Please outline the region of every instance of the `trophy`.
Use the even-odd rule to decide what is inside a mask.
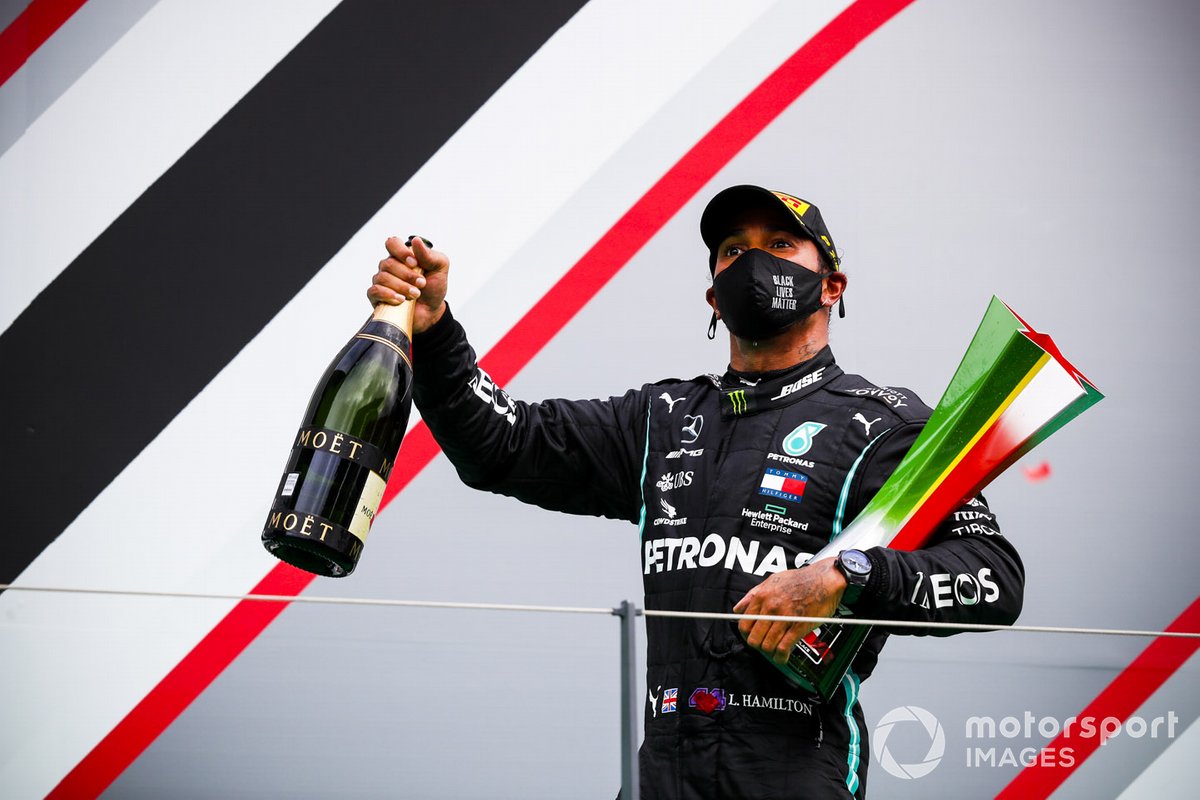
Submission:
[[[808,561],[813,562],[835,556],[843,550],[885,546],[906,551],[920,547],[944,518],[1046,438],[1103,398],[1101,392],[1064,358],[1050,336],[1036,331],[1000,299],[993,297],[980,325],[948,387],[919,437],[883,486],[859,515]],[[791,681],[829,700],[870,632],[870,626],[829,623],[819,626],[795,646],[787,663],[778,666]]]

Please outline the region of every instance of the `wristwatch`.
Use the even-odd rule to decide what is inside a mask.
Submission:
[[[855,549],[850,549],[839,552],[834,564],[845,577],[848,584],[841,599],[843,605],[850,606],[857,600],[866,586],[872,572],[872,563],[870,559],[863,551]]]

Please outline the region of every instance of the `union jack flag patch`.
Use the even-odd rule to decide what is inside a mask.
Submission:
[[[669,713],[677,711],[678,688],[671,688],[664,691],[662,702],[662,713]]]

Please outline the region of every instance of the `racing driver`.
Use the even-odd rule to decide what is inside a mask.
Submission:
[[[836,248],[816,206],[789,194],[736,185],[717,194],[702,213],[700,229],[713,279],[705,297],[714,314],[729,330],[730,362],[724,374],[648,384],[607,400],[522,402],[510,397],[479,368],[462,326],[445,304],[449,259],[417,239],[390,238],[367,297],[378,304],[416,297],[414,398],[422,417],[466,484],[555,510],[624,520],[639,527],[646,609],[830,617],[841,604],[862,617],[917,621],[1012,624],[1021,609],[1024,573],[1018,554],[1002,535],[983,497],[972,498],[942,523],[927,547],[910,553],[876,547],[805,565],[877,492],[914,441],[931,411],[908,389],[880,386],[842,370],[828,345],[830,317],[848,285]],[[888,632],[875,628],[830,701],[793,685],[768,659],[782,663],[813,626],[799,623],[647,617],[647,703],[640,759],[641,791],[645,798],[864,798],[869,750],[858,687],[872,672]],[[944,635],[946,630],[900,627],[890,632]]]

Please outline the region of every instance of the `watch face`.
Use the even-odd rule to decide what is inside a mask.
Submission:
[[[843,565],[847,570],[860,575],[865,575],[870,573],[871,569],[871,563],[866,554],[858,550],[848,550],[841,553],[840,558]]]

